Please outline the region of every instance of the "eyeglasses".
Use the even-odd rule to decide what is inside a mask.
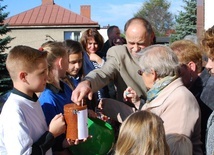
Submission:
[[[144,71],[140,70],[139,69],[137,73],[138,73],[141,77]]]

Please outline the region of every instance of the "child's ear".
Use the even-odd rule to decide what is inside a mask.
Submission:
[[[19,73],[19,79],[24,82],[27,82],[26,75],[27,77],[27,73],[22,71]]]

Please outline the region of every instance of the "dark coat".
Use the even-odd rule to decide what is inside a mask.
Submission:
[[[210,75],[207,69],[204,69],[201,74],[196,80],[190,90],[196,98],[200,107],[201,113],[201,140],[203,144],[202,147],[204,154],[205,152],[205,138],[207,127],[207,123],[208,119],[214,108],[214,94],[213,96],[214,88],[214,77],[210,76]]]

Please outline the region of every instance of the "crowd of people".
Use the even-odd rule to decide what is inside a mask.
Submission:
[[[59,41],[50,41],[46,42],[36,49],[22,45],[15,46],[9,51],[6,61],[6,66],[15,87],[4,98],[5,102],[0,115],[0,154],[27,154],[66,155],[73,154],[70,150],[72,145],[77,145],[88,140],[91,136],[82,140],[78,139],[74,140],[67,139],[65,134],[66,126],[63,114],[63,106],[70,103],[80,105],[85,101],[88,109],[88,117],[97,118],[100,113],[108,118],[107,122],[114,127],[115,135],[115,145],[109,150],[108,155],[181,155],[214,155],[214,103],[214,95],[212,95],[214,88],[214,26],[205,31],[203,35],[193,40],[185,38],[166,45],[156,44],[154,32],[150,23],[146,19],[139,17],[133,17],[127,21],[124,27],[125,38],[121,37],[120,29],[114,25],[109,27],[107,31],[108,39],[105,43],[103,38],[97,29],[90,28],[83,32],[80,41],[69,40]]]

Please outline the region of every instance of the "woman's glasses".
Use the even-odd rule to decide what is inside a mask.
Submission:
[[[140,70],[138,70],[138,73],[141,77],[144,71]]]

